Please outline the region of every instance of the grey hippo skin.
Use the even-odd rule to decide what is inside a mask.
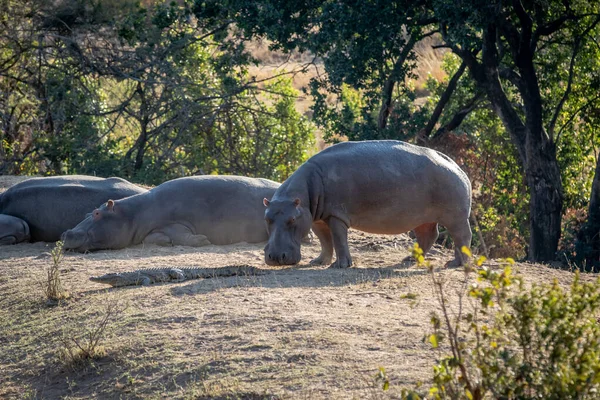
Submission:
[[[148,191],[120,178],[102,178],[79,175],[32,178],[12,186],[0,196],[0,213],[22,219],[29,227],[31,242],[42,241],[51,242],[59,240],[62,233],[75,226],[85,218],[87,214],[109,199],[117,199]],[[11,236],[11,232],[4,231],[5,225],[0,223],[0,237]]]
[[[142,243],[165,245],[201,246],[210,244],[221,245],[243,242],[255,243],[267,241],[268,237],[264,224],[264,209],[260,201],[265,197],[271,197],[280,184],[266,179],[231,176],[197,176],[175,179],[164,183],[152,189],[146,193],[115,201],[110,200],[96,210],[87,218],[74,228],[66,232],[63,238],[65,249],[73,249],[81,252],[102,249],[118,249]]]
[[[0,214],[0,245],[9,245],[27,241],[30,239],[30,232],[28,224],[23,220],[19,218],[7,215]]]
[[[266,207],[265,218],[270,234],[269,240],[265,248],[265,262],[269,265],[293,265],[301,260],[300,239],[311,228],[319,239],[322,247],[321,255],[310,263],[317,264],[330,264],[335,249],[337,260],[330,267],[345,268],[353,265],[346,238],[349,227],[362,231],[379,234],[399,234],[413,229],[421,249],[427,252],[438,237],[438,223],[444,225],[453,237],[455,245],[455,259],[448,265],[456,266],[464,264],[464,257],[460,249],[464,246],[470,247],[471,231],[468,220],[471,206],[471,186],[468,177],[450,158],[434,150],[413,145],[399,141],[381,141],[343,142],[321,151],[306,162],[284,182],[271,199],[262,201]]]

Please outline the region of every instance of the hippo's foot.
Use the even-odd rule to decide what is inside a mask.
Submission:
[[[329,266],[329,268],[333,268],[340,269],[348,268],[352,266],[352,259],[337,259],[336,261]]]
[[[320,256],[310,261],[310,265],[326,265],[330,263],[331,263],[332,259],[331,257],[328,257],[321,255]]]

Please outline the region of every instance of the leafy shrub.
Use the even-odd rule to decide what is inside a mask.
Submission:
[[[498,271],[484,266],[476,272],[474,267],[482,266],[485,260],[482,256],[467,266],[457,307],[450,307],[442,276],[429,267],[436,294],[441,307],[441,315],[432,315],[433,333],[427,337],[440,356],[440,361],[434,368],[433,384],[426,395],[404,390],[403,397],[407,399],[481,399],[488,398],[511,399],[562,399],[569,398],[590,399],[597,398],[600,387],[600,326],[597,319],[600,308],[600,280],[590,283],[583,282],[577,272],[570,287],[564,289],[557,281],[526,286],[522,278],[512,272],[513,259],[506,259]],[[423,265],[422,250],[415,248],[415,257]],[[443,343],[451,350],[449,355],[439,346]],[[476,283],[468,285],[474,272],[477,276]]]

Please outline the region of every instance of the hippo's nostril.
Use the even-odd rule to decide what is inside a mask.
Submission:
[[[274,260],[273,254],[271,253],[269,253],[268,256],[269,260],[272,260],[270,261]]]
[[[284,263],[286,260],[286,253],[282,253],[281,258],[281,259]]]

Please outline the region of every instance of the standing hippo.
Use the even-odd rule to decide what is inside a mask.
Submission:
[[[350,227],[367,232],[379,234],[400,234],[413,229],[419,244],[425,253],[431,248],[438,236],[438,223],[444,225],[453,237],[455,244],[455,258],[451,266],[463,265],[462,246],[470,246],[472,232],[468,221],[471,205],[471,186],[468,177],[450,158],[434,150],[413,145],[401,141],[384,140],[380,141],[345,142],[329,147],[309,159],[281,185],[270,201],[266,198],[262,201],[266,207],[265,219],[270,235],[265,251],[265,262],[269,265],[289,265],[298,263],[301,259],[300,240],[311,227],[323,246],[320,256],[311,262],[315,264],[329,264],[332,260],[334,247],[338,259],[330,267],[341,268],[351,267],[352,263],[347,240],[347,232]]]
[[[15,244],[30,240],[30,232],[28,224],[23,220],[19,218],[8,215],[0,214],[0,245],[8,245]]]
[[[63,237],[65,249],[72,249],[80,252],[103,249],[118,249],[141,243],[149,243],[161,245],[176,245],[201,246],[210,244],[221,245],[243,242],[253,243],[267,241],[268,234],[264,226],[264,210],[260,202],[265,197],[271,197],[281,184],[265,179],[231,176],[197,176],[175,179],[164,183],[145,193],[115,201],[111,200],[97,209],[76,227],[66,232]]]
[[[27,235],[19,235],[25,241],[29,235],[32,242],[45,241],[50,242],[59,240],[63,232],[75,226],[84,219],[89,212],[109,199],[117,199],[148,191],[120,178],[110,178],[106,179],[90,176],[73,175],[69,176],[45,177],[32,178],[15,185],[0,195],[0,214],[15,217],[22,220],[28,226]],[[8,237],[18,235],[24,228],[13,220],[11,224],[0,223],[0,237]],[[9,218],[2,217],[2,221],[9,222]]]

